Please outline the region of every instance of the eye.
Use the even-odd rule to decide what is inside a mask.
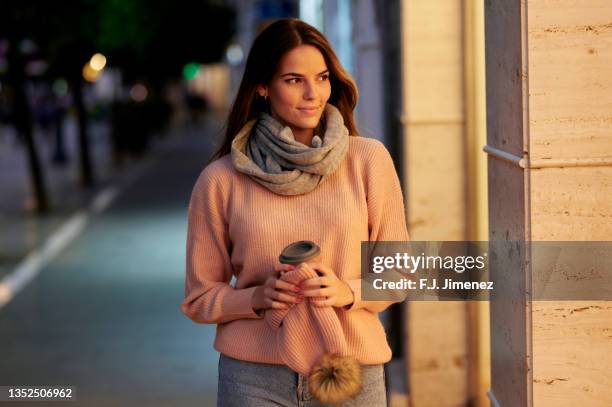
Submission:
[[[287,80],[284,82],[292,84],[299,83],[296,81],[300,81],[302,79],[298,78],[292,78]],[[293,82],[294,80],[295,82]]]
[[[329,74],[324,74],[319,77],[323,80],[321,81],[327,81],[329,78]]]

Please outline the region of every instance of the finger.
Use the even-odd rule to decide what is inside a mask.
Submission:
[[[300,298],[296,295],[292,295],[283,293],[277,291],[273,298],[277,301],[293,303],[297,303],[299,299]]]
[[[317,270],[317,274],[325,276],[334,275],[334,274],[333,270],[329,267],[321,263],[317,262],[315,263],[310,263],[310,265],[316,272]]]
[[[322,277],[316,277],[312,278],[303,280],[299,283],[299,286],[303,289],[309,287],[315,287],[320,288],[321,284],[322,286],[322,280],[321,282]]]
[[[282,279],[282,275],[277,277],[271,276],[266,281],[265,285],[273,289],[285,287],[284,283],[293,284]],[[281,286],[278,285],[280,284]]]
[[[269,309],[271,308],[278,309],[285,309],[289,308],[290,305],[286,303],[275,301],[268,297],[264,298],[265,307]]]
[[[307,287],[315,287],[320,288],[327,287],[333,285],[334,278],[329,276],[326,276],[322,277],[317,277],[305,280],[303,280],[300,284],[300,285],[303,289]]]
[[[279,289],[295,292],[299,292],[299,287],[296,285],[292,283],[285,281],[281,279],[277,279],[274,283],[274,288]]]
[[[303,291],[303,296],[306,297],[328,296],[329,296],[333,294],[333,292],[328,286],[324,288],[307,290]]]
[[[288,291],[277,290],[277,289],[269,287],[264,288],[264,297],[269,299],[274,300],[278,299],[280,294],[291,296],[299,297],[303,295],[296,293],[295,293]]]

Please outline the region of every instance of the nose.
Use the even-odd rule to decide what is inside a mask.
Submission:
[[[304,99],[309,100],[314,99],[316,96],[316,88],[314,84],[309,81],[305,81],[304,93],[303,94]]]

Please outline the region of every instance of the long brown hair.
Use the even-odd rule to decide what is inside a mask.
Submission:
[[[298,19],[280,19],[269,25],[256,37],[247,58],[244,74],[226,124],[225,136],[221,145],[211,159],[213,161],[230,153],[232,140],[248,121],[258,116],[260,112],[268,110],[268,102],[255,93],[258,85],[270,83],[284,54],[298,46],[306,44],[314,46],[322,53],[330,74],[331,94],[328,102],[334,105],[340,111],[350,135],[360,136],[353,115],[353,111],[358,101],[358,89],[350,75],[344,70],[330,44],[323,34],[310,25]]]

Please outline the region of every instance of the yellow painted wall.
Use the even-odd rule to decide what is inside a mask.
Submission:
[[[402,47],[404,151],[405,173],[403,186],[407,196],[408,222],[412,240],[486,240],[488,236],[487,181],[486,154],[481,150],[486,142],[486,127],[484,61],[484,25],[483,6],[478,0],[450,1],[404,0],[402,4]],[[413,407],[439,406],[487,405],[486,391],[489,387],[489,319],[487,303],[443,302],[413,302],[406,304],[408,361],[410,397]]]

